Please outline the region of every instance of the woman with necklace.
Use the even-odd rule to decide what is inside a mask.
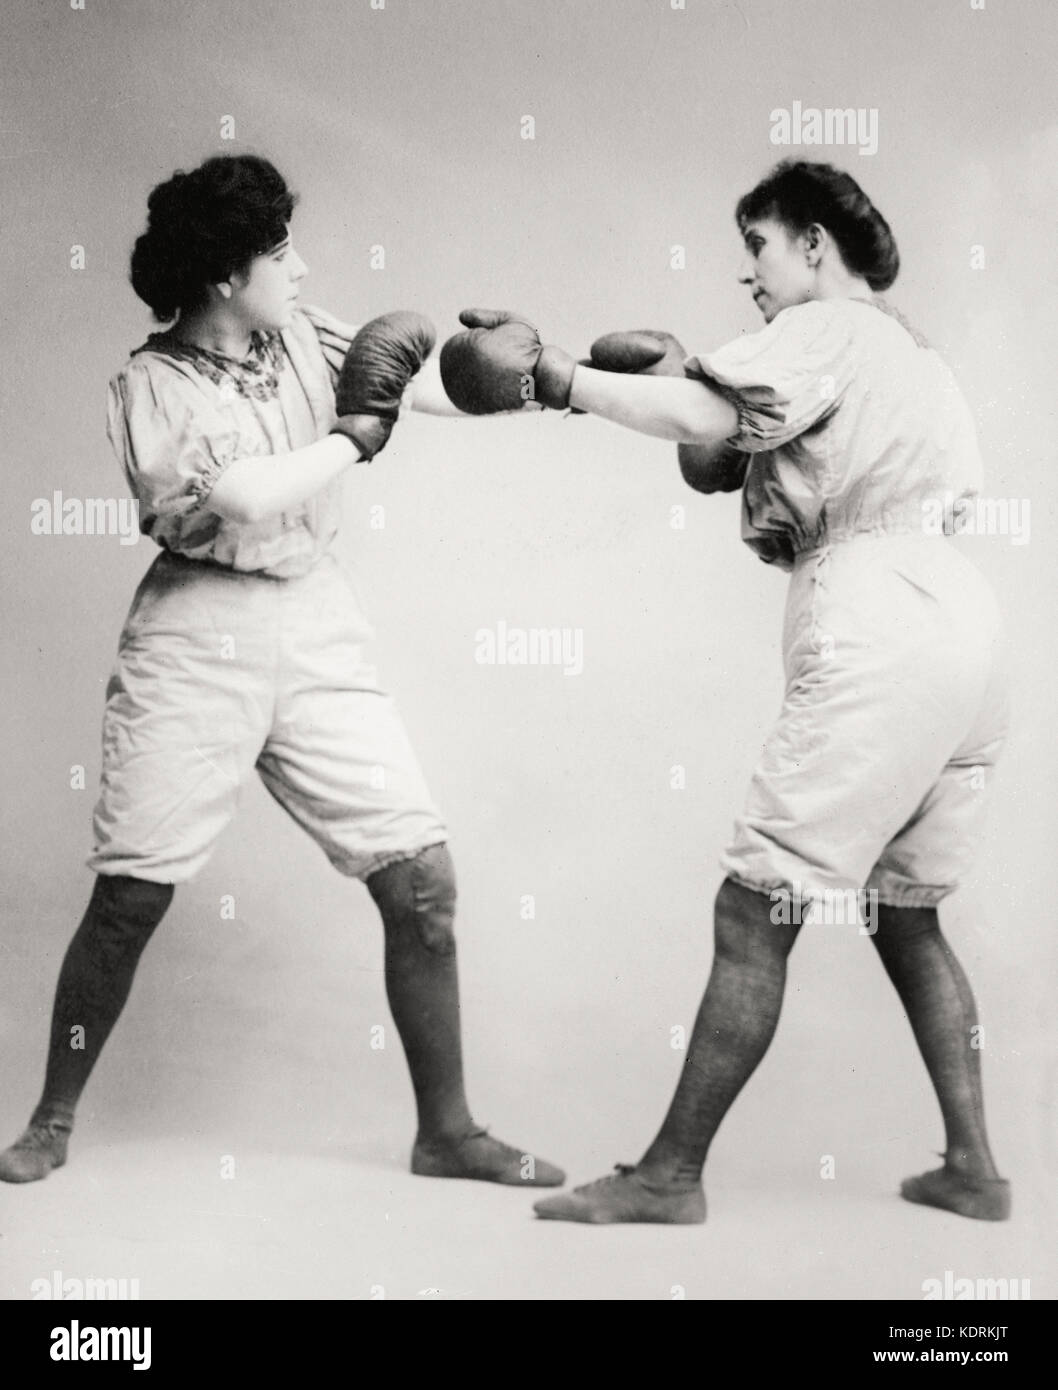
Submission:
[[[181,884],[197,875],[235,814],[241,787],[256,768],[270,794],[321,847],[338,872],[364,881],[383,918],[387,995],[408,1061],[419,1117],[410,1167],[416,1174],[548,1187],[564,1180],[556,1166],[488,1135],[471,1116],[464,1091],[454,924],[456,889],[445,825],[431,798],[399,716],[363,655],[372,631],[332,550],[340,522],[342,474],[384,446],[402,403],[436,414],[458,415],[439,383],[429,322],[411,313],[384,315],[359,331],[298,301],[306,269],[289,236],[294,197],[273,165],[255,156],[217,157],[156,187],[149,198],[149,224],[132,253],[132,286],[168,329],[151,335],[109,386],[109,435],[139,504],[140,528],[162,548],[133,599],[106,694],[101,791],[94,818],[94,893],[63,962],[56,993],[43,1094],[23,1135],[0,1156],[0,1181],[35,1182],[64,1163],[77,1101],[128,996],[139,957]]]

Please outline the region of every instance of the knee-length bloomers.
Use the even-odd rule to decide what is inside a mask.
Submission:
[[[881,301],[832,299],[784,309],[764,330],[687,361],[687,370],[719,388],[739,410],[736,446],[748,454],[742,501],[742,537],[763,559],[791,572],[783,632],[785,695],[721,864],[727,874],[758,892],[785,890],[810,898],[829,890],[875,889],[881,902],[899,906],[931,906],[954,889],[970,855],[1007,722],[1007,691],[999,614],[988,584],[946,538],[928,533],[938,502],[974,496],[980,487],[981,463],[969,409],[946,363]]]
[[[134,595],[109,683],[104,717],[102,786],[94,817],[93,870],[163,882],[188,880],[202,867],[236,810],[242,786],[255,767],[268,791],[317,842],[340,872],[360,877],[445,840],[446,833],[393,702],[378,686],[363,647],[374,636],[351,583],[330,550],[341,518],[338,480],[289,511],[251,526],[229,521],[209,511],[210,490],[232,460],[288,452],[316,442],[334,422],[334,381],[355,330],[318,310],[305,310],[284,333],[255,338],[250,356],[242,363],[180,344],[168,333],[154,335],[110,384],[109,435],[140,505],[140,529],[163,548]]]

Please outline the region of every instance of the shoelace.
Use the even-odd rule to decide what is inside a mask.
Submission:
[[[614,1165],[615,1172],[589,1183],[574,1189],[579,1192],[592,1190],[604,1187],[612,1184],[635,1173],[635,1165],[618,1163]]]
[[[18,1150],[32,1150],[50,1147],[54,1140],[61,1138],[64,1132],[62,1128],[48,1124],[31,1125],[16,1142],[12,1147]]]
[[[944,1166],[943,1170],[939,1170],[959,1179],[964,1185],[974,1186],[980,1184],[1004,1184],[1010,1180],[999,1178],[986,1178],[969,1175],[949,1167],[947,1152],[935,1151],[937,1157],[943,1161]]]
[[[505,1143],[490,1135],[488,1127],[484,1127],[475,1130],[468,1134],[462,1142],[472,1139],[486,1138],[502,1152],[512,1156],[521,1157],[521,1151],[516,1147]]]
[[[483,1138],[491,1138],[493,1143],[502,1148],[511,1148],[500,1141],[493,1139],[489,1133],[488,1127],[478,1127],[461,1136],[457,1140],[447,1141],[446,1147],[457,1148],[472,1140]]]

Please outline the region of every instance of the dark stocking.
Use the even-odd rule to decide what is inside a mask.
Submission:
[[[59,976],[53,1010],[44,1090],[25,1134],[0,1156],[0,1181],[33,1181],[65,1161],[66,1142],[72,1126],[76,1104],[106,1041],[128,997],[141,952],[169,906],[174,887],[123,876],[99,875],[84,917],[67,950]]]
[[[412,1171],[422,1176],[471,1178],[514,1185],[555,1186],[565,1179],[561,1170],[541,1158],[493,1138],[473,1122],[464,1089],[454,922],[456,895],[454,870],[447,847],[437,844],[416,856],[387,865],[369,877],[366,883],[379,908],[385,928],[385,978],[389,1003],[407,1059],[418,1110],[418,1133],[412,1156]]]
[[[947,1165],[976,1178],[994,1179],[998,1176],[988,1145],[984,1117],[976,1007],[969,982],[940,929],[935,908],[898,908],[882,905],[879,911],[879,924],[873,940],[883,964],[901,1000],[940,1103],[946,1134]]]
[[[715,912],[715,951],[711,974],[698,1013],[677,1089],[662,1127],[636,1169],[643,1178],[671,1187],[698,1184],[709,1146],[723,1118],[765,1054],[777,1027],[785,984],[787,958],[800,928],[771,922],[771,898],[726,879],[719,892]]]

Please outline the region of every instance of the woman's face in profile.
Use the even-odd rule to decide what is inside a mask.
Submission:
[[[284,240],[268,251],[252,259],[245,274],[232,279],[235,302],[248,329],[267,332],[289,327],[298,297],[300,283],[307,273],[307,267],[295,250],[288,231]]]
[[[754,299],[766,322],[770,322],[782,309],[805,302],[811,297],[815,281],[814,272],[805,259],[803,238],[788,231],[784,224],[772,218],[763,218],[745,223],[743,230],[745,253],[738,270],[738,281],[750,287]]]

